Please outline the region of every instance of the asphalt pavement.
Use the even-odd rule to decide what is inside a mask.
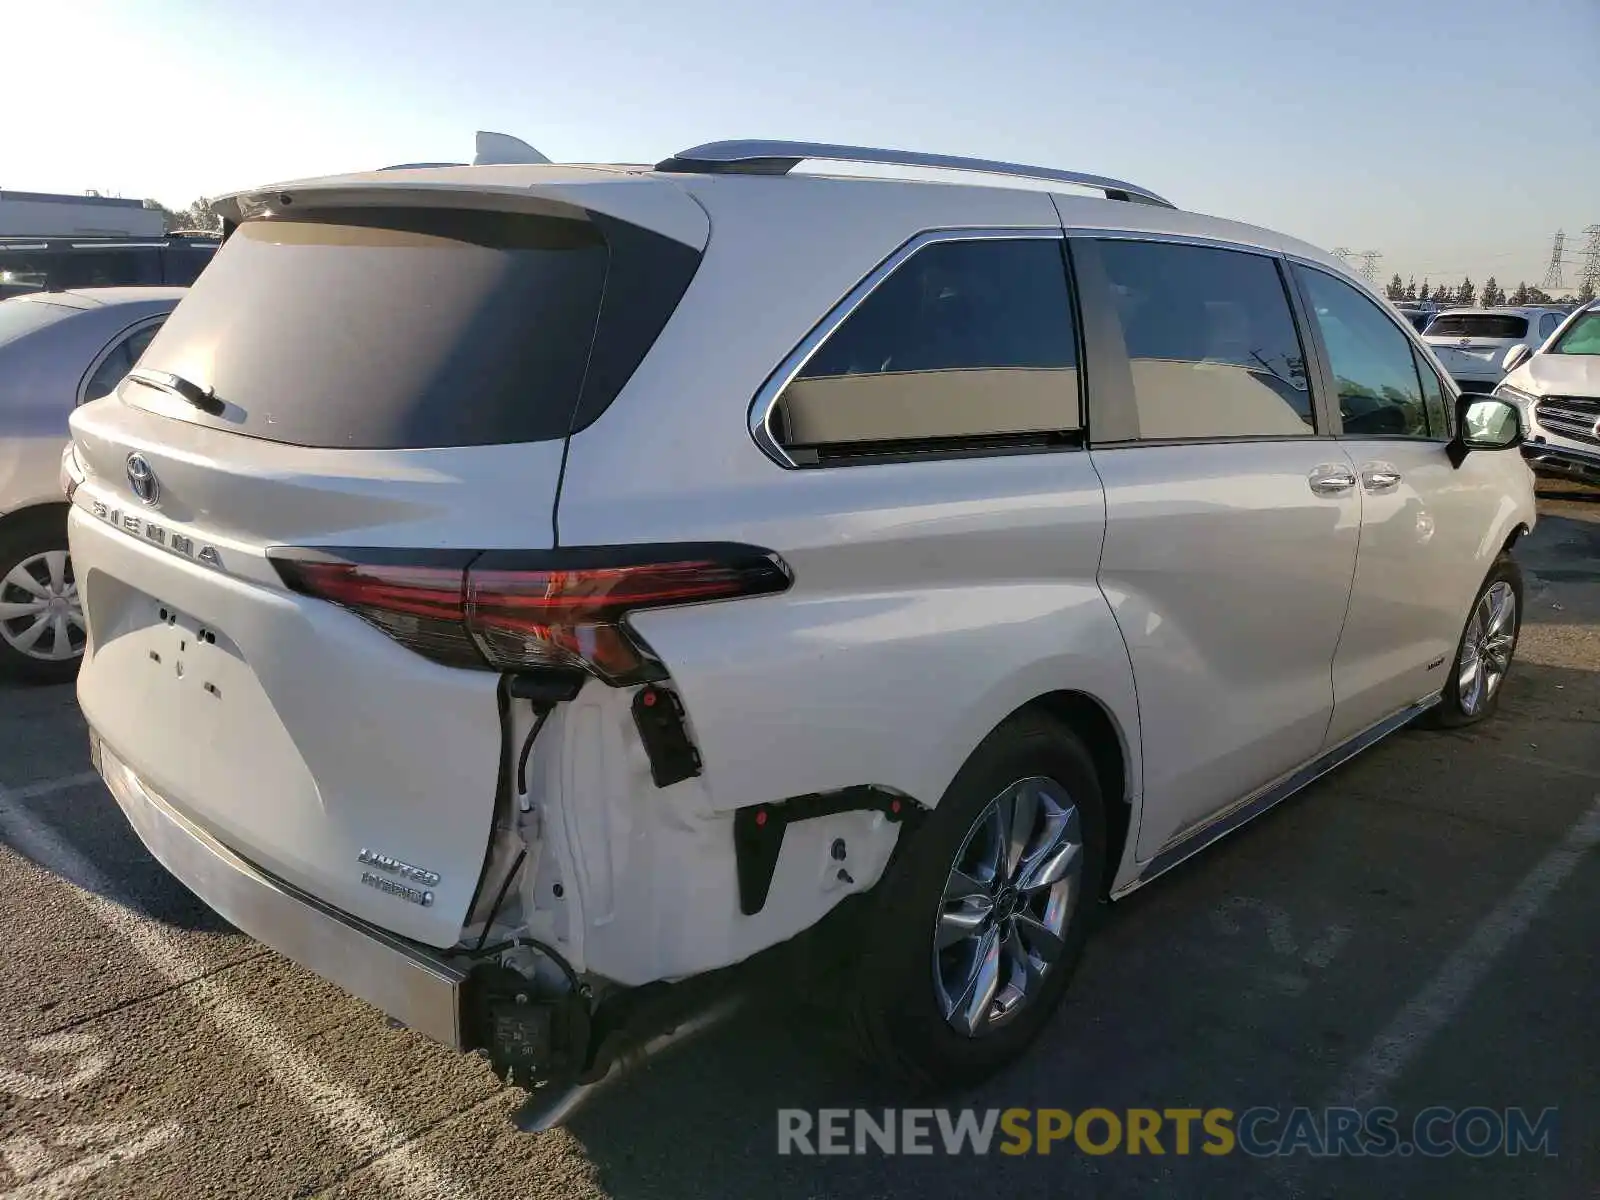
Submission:
[[[1600,499],[1579,489],[1543,488],[1541,525],[1519,552],[1530,582],[1522,642],[1496,719],[1466,732],[1404,731],[1107,913],[1055,1024],[1024,1064],[943,1106],[979,1110],[1272,1110],[1393,1107],[1402,1128],[1428,1109],[1555,1112],[1552,1138],[1528,1154],[1339,1156],[1178,1153],[1091,1153],[1067,1138],[1046,1154],[778,1154],[779,1109],[882,1109],[908,1103],[834,1050],[828,1017],[760,988],[738,1013],[583,1096],[553,1129],[522,1133],[513,1121],[527,1094],[499,1085],[483,1062],[435,1047],[228,928],[150,861],[89,769],[83,726],[70,689],[0,688],[0,1200],[130,1197],[940,1197],[1052,1195],[1586,1197],[1600,1196],[1600,951]]]

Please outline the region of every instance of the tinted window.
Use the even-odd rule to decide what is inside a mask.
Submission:
[[[84,390],[83,402],[94,400],[111,393],[136,363],[159,329],[159,322],[145,327],[122,339],[106,356],[95,370]]]
[[[1600,311],[1587,312],[1569,325],[1551,349],[1552,353],[1575,355],[1600,355]]]
[[[1436,373],[1422,357],[1420,352],[1413,348],[1414,363],[1421,383],[1428,433],[1432,438],[1449,439],[1451,421],[1448,395]]]
[[[1524,338],[1528,335],[1529,325],[1526,319],[1518,316],[1505,314],[1457,314],[1437,317],[1427,328],[1427,335],[1431,337],[1464,337],[1503,340]]]
[[[243,223],[216,254],[149,349],[147,364],[210,387],[231,408],[221,417],[186,412],[185,418],[265,439],[297,445],[360,448],[446,447],[558,439],[571,432],[581,397],[594,416],[606,406],[590,391],[618,392],[675,307],[700,260],[696,251],[639,229],[623,237],[602,222],[484,211],[417,209],[315,210]],[[129,387],[121,395],[137,404],[144,389]]]
[[[1165,243],[1107,240],[1097,242],[1112,305],[1118,315],[1131,366],[1136,412],[1108,414],[1092,434],[1100,441],[1307,435],[1315,430],[1303,353],[1277,263],[1262,255]]]
[[[1539,339],[1542,341],[1550,336],[1560,324],[1561,316],[1556,313],[1546,313],[1541,316],[1539,328]]]
[[[1381,436],[1428,436],[1428,424],[1416,362],[1409,339],[1381,308],[1356,288],[1320,271],[1297,268],[1306,288],[1336,382],[1344,430],[1347,434]]]
[[[49,286],[53,290],[89,287],[161,284],[160,249],[152,247],[137,248],[70,250],[57,254],[51,268]]]
[[[800,462],[878,450],[904,452],[907,442],[973,445],[1001,442],[1049,444],[1050,435],[1080,429],[1074,329],[1061,243],[1053,238],[936,242],[917,251],[873,290],[812,356],[779,399],[772,420],[778,439]]]
[[[215,247],[176,245],[162,252],[164,282],[169,285],[180,286],[190,286],[208,263],[215,252]]]

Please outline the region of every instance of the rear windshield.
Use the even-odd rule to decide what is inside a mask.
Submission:
[[[1504,314],[1457,314],[1437,317],[1427,328],[1426,335],[1494,339],[1521,339],[1528,335],[1528,321],[1522,317]]]
[[[68,306],[24,298],[14,298],[0,302],[0,346],[7,345],[70,316],[80,310]]]
[[[602,303],[618,222],[467,210],[350,208],[251,220],[236,228],[147,351],[141,364],[211,387],[226,408],[214,417],[195,410],[190,419],[271,441],[308,446],[356,448],[441,447],[539,441],[565,437],[575,424],[587,374],[616,391],[619,354],[625,380],[681,296],[699,254],[675,243],[679,270],[653,270],[651,284],[620,289],[625,303]],[[630,226],[619,251],[667,242]],[[589,366],[604,323],[611,361],[606,371]],[[148,389],[129,383],[120,394],[133,403],[150,402]],[[663,303],[662,282],[676,284]]]
[[[1579,317],[1564,331],[1559,339],[1551,348],[1548,353],[1574,355],[1600,355],[1600,312],[1590,312]]]

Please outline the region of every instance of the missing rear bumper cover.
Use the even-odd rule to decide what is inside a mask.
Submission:
[[[684,723],[684,708],[675,693],[659,686],[647,685],[635,694],[632,704],[632,715],[649,760],[653,782],[659,789],[701,774],[701,756],[690,739]]]
[[[734,839],[741,910],[746,916],[759,912],[765,905],[788,824],[851,811],[874,811],[883,813],[891,822],[902,822],[922,811],[912,800],[873,786],[855,786],[834,792],[796,796],[778,804],[765,804],[737,810],[734,817]]]

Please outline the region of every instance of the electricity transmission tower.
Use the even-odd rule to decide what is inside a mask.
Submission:
[[[1564,231],[1558,230],[1554,236],[1549,263],[1541,287],[1545,291],[1559,290],[1563,288],[1562,263],[1565,242]]]
[[[1376,283],[1378,269],[1377,265],[1383,254],[1377,251],[1355,251],[1348,247],[1338,247],[1332,250],[1333,256],[1350,266],[1353,260],[1359,260],[1360,264],[1359,270],[1364,279],[1371,283]]]
[[[1582,231],[1586,237],[1582,270],[1582,287],[1591,293],[1600,293],[1600,225],[1590,225]]]

